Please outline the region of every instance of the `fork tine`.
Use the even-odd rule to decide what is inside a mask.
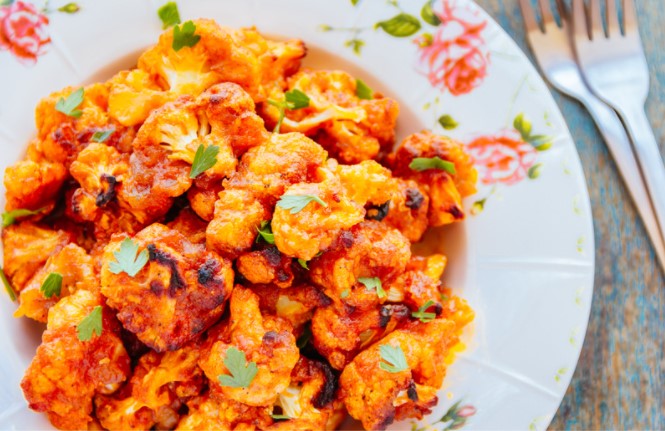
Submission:
[[[530,32],[536,30],[540,30],[540,29],[536,20],[535,14],[530,2],[530,0],[520,0],[520,7],[524,21],[527,32]]]
[[[607,32],[609,37],[620,34],[620,29],[616,4],[616,0],[606,0],[606,14]]]
[[[637,16],[635,8],[634,0],[624,0],[623,3],[624,29],[624,33],[626,34],[630,31],[637,31],[638,27]]]
[[[548,0],[539,0],[539,4],[543,21],[543,26],[546,27],[552,23],[554,22],[554,20],[552,12],[550,8],[550,1]]]
[[[588,39],[590,38],[589,33],[587,27],[587,22],[585,9],[583,0],[572,0],[572,8],[570,18],[572,18],[573,29],[575,36],[581,38]]]
[[[605,37],[603,26],[600,5],[600,0],[590,0],[589,7],[589,15],[590,31],[592,39],[599,39]]]

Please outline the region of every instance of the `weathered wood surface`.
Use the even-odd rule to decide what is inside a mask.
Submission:
[[[616,167],[590,117],[577,102],[553,92],[568,123],[582,160],[592,203],[596,246],[596,266],[594,295],[589,325],[580,359],[571,384],[551,425],[551,429],[598,430],[618,429],[665,430],[665,279],[658,266],[644,229],[617,172]],[[661,153],[665,154],[665,33],[665,0],[636,0],[640,19],[641,32],[651,71],[651,89],[647,110],[657,138],[661,145]],[[517,0],[477,0],[517,42],[533,61],[526,42]]]

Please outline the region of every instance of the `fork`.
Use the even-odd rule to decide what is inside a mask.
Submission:
[[[638,29],[634,0],[623,0],[623,33],[621,30],[615,0],[605,0],[607,36],[603,28],[600,0],[589,0],[589,6],[585,13],[584,0],[573,0],[572,16],[574,32],[574,45],[582,72],[589,86],[594,93],[617,111],[623,120],[630,136],[651,198],[661,231],[665,231],[665,168],[656,139],[645,112],[644,106],[649,90],[649,72]]]
[[[626,184],[651,240],[662,268],[665,270],[665,241],[660,229],[642,176],[627,134],[616,113],[595,96],[591,92],[584,82],[581,72],[576,62],[571,39],[568,15],[565,7],[561,1],[557,1],[557,10],[552,10],[549,0],[539,0],[542,22],[542,28],[538,24],[535,12],[529,0],[520,0],[520,5],[525,25],[528,41],[542,72],[550,83],[561,92],[580,101],[591,115],[604,139]],[[557,11],[560,18],[560,26],[553,18]]]

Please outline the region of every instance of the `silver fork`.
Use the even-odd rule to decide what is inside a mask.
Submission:
[[[616,113],[595,96],[591,92],[584,82],[579,68],[576,62],[571,39],[569,19],[564,5],[557,0],[557,11],[551,9],[549,0],[539,0],[542,19],[542,30],[539,26],[530,0],[520,0],[521,11],[524,18],[528,41],[542,72],[550,83],[561,92],[580,101],[590,113],[603,137],[627,186],[651,240],[662,268],[665,270],[665,241],[651,203],[650,198],[628,137]],[[559,13],[561,26],[554,19],[553,12]]]
[[[583,0],[573,0],[572,13],[574,32],[574,42],[578,60],[585,79],[594,93],[617,111],[623,120],[630,136],[648,189],[661,230],[665,232],[665,168],[653,130],[645,113],[644,106],[649,90],[649,72],[638,29],[634,0],[623,0],[623,34],[619,24],[619,17],[614,0],[605,0],[607,36],[603,28],[600,0],[589,0],[589,8],[585,10]]]

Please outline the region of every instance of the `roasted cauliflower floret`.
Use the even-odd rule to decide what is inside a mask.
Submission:
[[[109,309],[104,307],[102,313],[102,334],[93,334],[88,341],[82,341],[78,338],[77,327],[95,308],[102,305],[102,298],[97,294],[84,290],[79,290],[73,294],[64,298],[49,310],[47,328],[42,337],[42,342],[21,383],[22,389],[31,409],[42,412],[46,412],[51,422],[60,429],[86,429],[93,420],[91,416],[93,396],[98,393],[109,394],[117,390],[130,373],[130,360],[118,335],[119,327],[117,321]]]
[[[331,300],[317,288],[306,284],[302,284],[294,287],[286,288],[276,288],[272,285],[256,285],[252,286],[252,291],[259,296],[261,310],[289,321],[294,328],[299,328],[308,321],[311,320],[315,309],[332,304]]]
[[[230,82],[240,85],[257,102],[265,99],[267,91],[274,86],[281,88],[284,84],[285,77],[293,73],[299,68],[300,60],[305,54],[304,43],[296,40],[284,42],[268,41],[253,29],[233,29],[220,26],[212,20],[198,19],[193,21],[196,28],[195,34],[201,38],[195,46],[183,48],[177,51],[172,48],[173,38],[173,30],[168,30],[161,35],[158,44],[147,51],[139,58],[138,68],[148,73],[161,89],[176,94],[197,94],[216,83]]]
[[[52,254],[60,250],[73,240],[72,236],[63,230],[53,230],[27,222],[22,222],[2,229],[4,272],[15,290],[19,292],[24,288],[26,284],[43,265]]]
[[[95,396],[96,414],[103,428],[113,430],[125,430],[134,429],[149,430],[156,426],[160,429],[174,429],[180,418],[179,410],[185,402],[201,393],[204,385],[203,374],[197,364],[199,357],[199,349],[197,345],[187,345],[181,349],[161,354],[151,351],[142,356],[135,367],[131,380],[119,391],[111,396],[101,395]]]
[[[66,99],[78,89],[73,87],[68,87],[41,100],[37,106],[35,114],[37,130],[37,138],[28,153],[33,161],[47,161],[64,164],[66,168],[75,158],[79,151],[85,147],[94,132],[112,127],[112,123],[107,115],[108,89],[108,84],[94,84],[84,87],[83,100],[75,109],[82,113],[77,117],[67,115],[55,109],[57,103],[61,98]]]
[[[108,112],[111,118],[125,126],[134,126],[139,125],[145,121],[153,110],[176,98],[179,94],[164,91],[154,82],[146,71],[139,69],[128,71],[123,71],[114,76],[109,82]]]
[[[116,188],[122,183],[129,168],[127,155],[119,153],[115,148],[102,144],[96,143],[92,143],[79,153],[76,159],[70,166],[70,172],[72,176],[81,186],[84,191],[95,199],[95,203],[97,207],[103,207],[116,197]]]
[[[210,337],[204,346],[199,364],[209,379],[211,390],[221,393],[220,399],[227,399],[253,406],[261,406],[272,405],[280,394],[289,386],[291,373],[299,357],[299,352],[291,326],[287,321],[280,318],[261,314],[259,306],[259,298],[250,290],[238,285],[234,288],[230,302],[230,320],[227,330]],[[219,377],[223,375],[232,375],[224,363],[230,348],[243,352],[247,361],[255,363],[257,372],[247,387],[235,387],[223,385]]]
[[[25,316],[44,323],[47,321],[48,310],[62,298],[82,289],[95,293],[99,293],[99,279],[95,271],[92,259],[85,250],[75,244],[69,244],[49,257],[45,264],[32,278],[21,292],[19,298],[19,306],[15,313],[15,317]],[[45,294],[40,289],[47,277],[54,272],[61,277],[60,293],[47,298]]]
[[[241,254],[236,261],[236,265],[239,273],[243,275],[250,283],[257,284],[273,284],[281,288],[286,288],[292,285],[294,278],[294,272],[292,267],[293,259],[280,253],[276,247],[272,246],[268,246],[261,249]]]
[[[233,258],[244,252],[250,250],[256,238],[258,229],[262,221],[269,219],[270,215],[269,211],[260,201],[256,200],[251,191],[239,189],[228,189],[221,192],[215,204],[215,215],[213,219],[208,225],[206,232],[207,247],[225,256]]]
[[[310,182],[317,179],[317,168],[323,166],[327,157],[327,153],[320,145],[300,133],[288,133],[290,134],[273,135],[263,144],[250,150],[244,155],[238,168],[238,172],[225,182],[225,188],[247,189],[251,191],[255,196],[270,205],[274,205],[289,186],[301,182]]]
[[[324,363],[301,357],[292,372],[290,386],[278,396],[277,406],[281,408],[282,414],[291,419],[276,422],[271,426],[265,429],[270,430],[320,430],[329,429],[325,426],[333,413],[337,390],[337,378],[330,367]]]
[[[303,70],[289,78],[289,90],[297,89],[307,94],[310,100],[309,107],[296,110],[288,110],[281,129],[286,132],[298,131],[311,136],[335,157],[344,163],[356,163],[374,158],[378,155],[381,149],[389,149],[394,139],[394,129],[399,109],[396,101],[376,95],[370,100],[360,100],[356,94],[356,80],[347,73],[339,71],[325,71]],[[278,118],[278,109],[268,104],[262,104],[261,113],[267,121],[269,127],[273,127]],[[283,95],[274,92],[273,98],[284,99]]]
[[[436,391],[441,386],[446,369],[445,357],[451,347],[458,343],[457,327],[454,321],[445,319],[436,319],[428,323],[412,322],[404,327],[393,332],[359,354],[346,366],[340,377],[341,396],[351,416],[361,421],[366,430],[384,429],[395,420],[405,419],[410,417],[421,418],[437,403]],[[382,362],[393,365],[380,351],[386,347],[400,350],[406,361],[406,368],[392,372],[381,367]]]
[[[257,58],[261,76],[260,98],[255,100],[263,100],[263,96],[283,91],[287,86],[286,78],[298,71],[302,59],[306,54],[306,46],[301,40],[295,39],[284,41],[274,41],[264,38],[253,28],[244,28],[230,33],[237,44],[247,47]]]
[[[101,274],[102,292],[107,299],[107,304],[118,311],[118,317],[125,329],[136,334],[142,342],[157,351],[175,350],[194,338],[218,320],[224,309],[224,304],[232,289],[233,275],[230,262],[205,248],[202,244],[193,243],[179,232],[160,224],[152,224],[140,232],[132,239],[140,252],[147,250],[149,257],[147,264],[133,277],[126,272],[114,273],[110,262],[115,262],[125,235],[114,236],[105,249]]]
[[[349,307],[333,305],[317,308],[312,319],[312,342],[317,351],[327,359],[333,368],[341,370],[363,349],[379,340],[409,318],[410,310],[405,306],[397,304],[378,306],[364,311]]]
[[[406,271],[390,282],[386,287],[387,297],[389,302],[397,302],[406,304],[414,311],[418,310],[428,302],[432,300],[432,305],[423,311],[433,312],[437,315],[441,314],[444,301],[442,298],[442,288],[440,280],[447,263],[446,256],[439,254],[434,254],[427,257],[413,256],[407,266]]]
[[[231,399],[211,396],[207,394],[200,397],[196,397],[187,403],[189,410],[188,414],[182,418],[176,429],[181,431],[202,430],[232,430],[253,431],[257,429],[266,429],[272,422],[270,415],[273,406],[251,406],[237,402]]]
[[[407,238],[413,243],[420,241],[429,224],[428,213],[430,200],[426,190],[415,181],[409,180],[397,179],[398,192],[392,195],[388,207],[388,212],[386,216],[382,221],[386,224],[397,229]]]
[[[319,183],[298,183],[288,188],[282,198],[305,196],[314,197],[319,200],[312,200],[299,211],[295,212],[277,203],[271,224],[277,248],[284,254],[306,260],[311,260],[321,251],[327,249],[340,232],[344,229],[348,229],[364,220],[365,211],[360,205],[349,199],[339,181],[331,172],[321,169],[320,171],[324,177],[323,181]]]
[[[464,219],[462,203],[462,198],[475,193],[475,185],[477,178],[477,172],[473,165],[471,157],[465,153],[462,145],[452,139],[434,134],[428,131],[415,133],[405,138],[395,152],[388,157],[389,163],[393,170],[394,175],[415,180],[424,188],[429,197],[429,204],[428,217],[430,226],[440,226]],[[454,163],[456,173],[452,175],[446,171],[438,169],[428,169],[419,172],[409,167],[414,158],[435,158]]]
[[[61,188],[68,175],[66,168],[60,163],[43,162],[39,163],[29,160],[22,160],[13,165],[8,167],[5,171],[4,183],[6,191],[6,199],[5,210],[9,211],[17,209],[39,210],[43,208],[50,210],[54,207]]]
[[[131,157],[130,173],[120,196],[130,209],[136,212],[142,221],[153,220],[165,214],[174,198],[186,192],[192,185],[190,173],[197,152],[201,146],[206,149],[215,146],[217,150],[214,165],[198,175],[219,181],[235,172],[238,156],[248,149],[261,143],[267,136],[261,119],[255,114],[252,100],[239,86],[229,83],[224,83],[212,87],[195,99],[189,96],[183,97],[154,111],[142,126],[133,145],[135,150]]]
[[[176,218],[167,224],[168,227],[179,232],[190,240],[190,242],[198,244],[205,244],[206,239],[205,236],[205,232],[207,225],[205,221],[198,217],[196,213],[189,208],[185,208],[181,210]]]
[[[351,306],[364,308],[385,301],[385,298],[379,298],[378,292],[369,290],[357,279],[378,277],[383,284],[388,282],[403,272],[411,256],[410,243],[399,231],[377,221],[365,221],[346,231],[342,232],[328,250],[309,264],[310,269],[309,274],[311,280],[316,284],[323,287],[328,295],[337,301],[341,300]]]
[[[399,191],[398,180],[392,178],[391,171],[372,160],[367,160],[355,165],[337,165],[334,172],[338,175],[342,184],[350,198],[360,205],[364,205],[369,204],[377,206],[382,205],[386,203],[397,195]]]

